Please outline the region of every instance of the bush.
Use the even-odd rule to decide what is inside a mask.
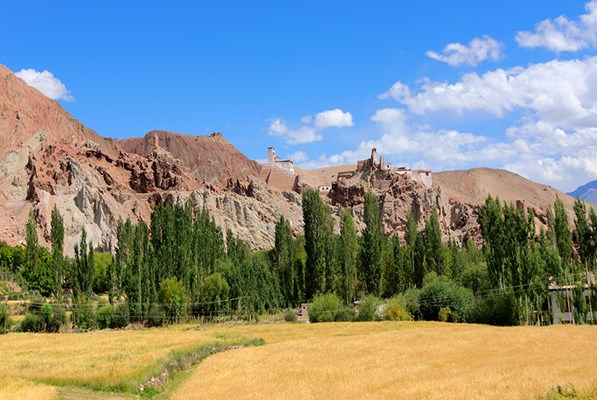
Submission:
[[[337,311],[334,317],[334,320],[338,322],[350,322],[354,321],[356,316],[355,311],[355,309],[351,306],[344,306],[337,310]]]
[[[113,305],[104,305],[97,310],[96,315],[96,322],[99,329],[103,329],[112,328],[114,324],[115,320],[115,311]]]
[[[114,314],[111,327],[115,329],[118,328],[124,328],[129,324],[130,320],[130,315],[128,305],[127,303],[122,303],[114,306]]]
[[[453,313],[450,307],[443,307],[439,310],[438,315],[438,320],[442,322],[447,322],[453,318]]]
[[[21,323],[20,327],[21,331],[26,332],[37,332],[40,330],[40,326],[39,319],[37,315],[29,312],[27,312],[24,319]]]
[[[414,318],[407,310],[407,298],[403,295],[397,295],[387,300],[383,314],[383,319],[391,321],[410,321]]]
[[[187,307],[188,296],[182,283],[175,278],[168,278],[161,282],[159,293],[159,302],[163,305],[166,316],[169,322],[179,322],[181,318],[185,315]]]
[[[457,285],[448,278],[444,276],[440,276],[432,279],[424,285],[420,292],[419,303],[420,311],[423,318],[427,320],[440,320],[440,310],[443,308],[449,308],[450,312],[444,311],[441,316],[447,316],[447,320],[454,322],[465,321],[468,310],[474,304],[474,297],[471,290]]]
[[[380,319],[378,309],[381,303],[377,297],[373,295],[368,295],[361,299],[356,316],[356,321],[375,321]]]
[[[284,320],[287,322],[296,322],[297,320],[297,315],[295,310],[291,308],[290,308],[286,310],[284,314]]]
[[[309,321],[313,323],[318,322],[330,322],[334,321],[334,318],[342,306],[342,301],[336,294],[331,293],[327,294],[316,296],[309,305],[308,311],[309,313]]]
[[[87,330],[92,329],[95,325],[95,314],[93,304],[88,299],[83,299],[73,304],[73,314],[72,312],[73,323],[76,327],[82,330]]]
[[[63,306],[56,304],[52,304],[46,303],[42,305],[39,316],[40,322],[40,327],[41,331],[50,332],[58,332],[62,326],[66,324],[67,320],[66,316],[66,312]]]
[[[146,322],[147,326],[152,327],[162,326],[166,320],[166,316],[164,310],[161,306],[157,305],[152,305],[149,311]]]
[[[29,311],[26,313],[25,318],[21,323],[21,331],[28,332],[49,332],[51,333],[58,332],[62,326],[66,324],[67,320],[66,315],[66,311],[64,307],[58,304],[48,303],[32,303],[29,307]]]
[[[8,313],[4,305],[0,305],[0,334],[2,334],[9,331],[12,325],[12,320],[8,314]]]
[[[518,325],[518,316],[515,298],[513,293],[509,291],[507,292],[497,292],[477,300],[471,310],[469,318],[470,322],[477,323],[501,326]]]
[[[412,319],[419,320],[423,318],[420,311],[420,302],[419,304],[420,296],[420,289],[416,289],[412,288],[414,289],[409,289],[404,292],[406,311],[414,318]]]

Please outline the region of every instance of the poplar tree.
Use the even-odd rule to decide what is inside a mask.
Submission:
[[[565,270],[569,270],[571,267],[573,252],[571,237],[571,233],[568,221],[568,217],[562,201],[557,196],[554,206],[554,228],[556,245]]]
[[[574,239],[578,247],[581,262],[587,267],[592,264],[592,259],[593,255],[591,250],[591,230],[589,224],[585,203],[581,199],[577,197],[574,204],[575,224]]]
[[[26,226],[26,242],[25,265],[25,278],[31,282],[39,267],[38,237],[37,238],[36,219],[32,208],[29,213],[29,217]]]
[[[322,200],[316,190],[312,189],[308,189],[303,192],[303,204],[302,202],[305,237],[305,250],[307,254],[305,270],[305,295],[308,300],[312,298],[319,292],[324,292],[326,289],[326,280],[332,278],[325,275],[328,270],[329,254],[332,231],[332,226],[331,213],[329,208]]]
[[[441,232],[437,210],[434,206],[429,220],[425,224],[425,233],[427,256],[427,262],[429,269],[434,271],[439,275],[445,275],[445,256],[443,250],[443,246]]]
[[[292,232],[289,221],[284,218],[284,216],[280,216],[275,226],[275,243],[273,251],[273,268],[279,280],[282,296],[285,301],[296,301],[298,298],[298,277],[295,269],[293,265],[294,258],[293,254],[294,250]]]
[[[504,289],[508,283],[508,274],[505,263],[506,254],[504,247],[504,218],[500,204],[499,198],[494,199],[490,194],[485,202],[485,204],[479,207],[478,211],[480,228],[484,239],[484,250],[486,258],[489,277],[492,287]]]
[[[364,206],[364,218],[366,226],[362,234],[361,261],[361,269],[363,285],[366,293],[380,296],[382,287],[383,265],[383,245],[384,237],[381,228],[379,218],[379,210],[376,197],[372,191],[368,191],[365,197]]]
[[[340,236],[338,240],[338,252],[339,278],[338,293],[345,303],[351,303],[354,297],[357,267],[357,262],[359,251],[358,238],[356,229],[352,215],[349,209],[344,209],[341,211],[340,232]]]
[[[76,298],[85,297],[89,297],[92,292],[93,264],[93,246],[92,241],[87,242],[87,235],[85,227],[82,228],[80,244],[75,244],[74,250],[75,254],[75,258],[73,276],[73,290]]]
[[[63,251],[64,243],[64,225],[62,216],[55,205],[51,214],[51,230],[52,252],[52,264],[55,282],[55,294],[57,298],[62,299],[62,285],[64,273],[63,269],[64,261]]]

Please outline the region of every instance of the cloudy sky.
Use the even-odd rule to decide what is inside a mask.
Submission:
[[[351,163],[368,155],[372,146],[396,165],[431,168],[436,171],[487,166],[507,169],[568,192],[597,177],[597,0],[590,2],[543,0],[487,2],[472,1],[380,2],[335,1],[259,2],[165,2],[104,2],[3,0],[0,15],[0,62],[51,98],[56,99],[77,118],[102,135],[120,138],[143,135],[153,128],[200,135],[219,131],[249,157],[264,160],[268,145],[305,168]]]

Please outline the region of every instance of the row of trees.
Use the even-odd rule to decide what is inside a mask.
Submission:
[[[574,205],[575,227],[571,231],[563,204],[558,199],[548,214],[547,229],[536,230],[533,213],[490,197],[479,209],[479,221],[485,244],[481,251],[470,240],[462,245],[451,240],[443,242],[437,209],[433,211],[420,232],[412,215],[408,216],[403,237],[383,235],[377,197],[370,191],[364,198],[364,229],[359,237],[350,209],[341,209],[339,233],[335,233],[332,211],[315,190],[305,190],[303,194],[304,235],[294,239],[289,221],[281,216],[275,225],[275,246],[269,251],[251,252],[247,243],[234,237],[230,230],[225,235],[206,210],[194,211],[189,204],[159,203],[152,213],[149,227],[145,222],[118,221],[117,229],[118,247],[102,268],[84,229],[74,251],[74,260],[64,258],[64,226],[60,213],[54,207],[51,220],[51,253],[38,245],[34,214],[30,213],[25,249],[0,247],[0,264],[22,265],[22,275],[31,287],[46,295],[53,294],[59,302],[64,288],[71,288],[76,307],[72,310],[76,324],[80,314],[81,322],[89,317],[75,311],[87,309],[93,293],[107,292],[112,304],[126,302],[128,315],[133,320],[157,324],[164,319],[176,321],[186,316],[211,316],[224,313],[251,316],[279,307],[294,306],[325,293],[336,294],[346,305],[366,296],[390,298],[408,293],[425,310],[432,304],[432,311],[412,311],[417,316],[428,319],[440,308],[457,307],[463,317],[463,298],[483,301],[488,313],[496,314],[495,304],[513,305],[519,323],[532,323],[545,318],[549,283],[579,283],[582,275],[595,270],[597,257],[597,216],[578,199]],[[587,312],[581,283],[571,300],[578,312],[578,321],[586,319]]]

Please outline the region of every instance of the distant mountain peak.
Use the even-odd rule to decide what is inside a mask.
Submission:
[[[593,204],[597,205],[597,179],[586,184],[579,187],[574,191],[566,194],[568,194],[573,197],[578,197],[585,201],[589,202]]]

